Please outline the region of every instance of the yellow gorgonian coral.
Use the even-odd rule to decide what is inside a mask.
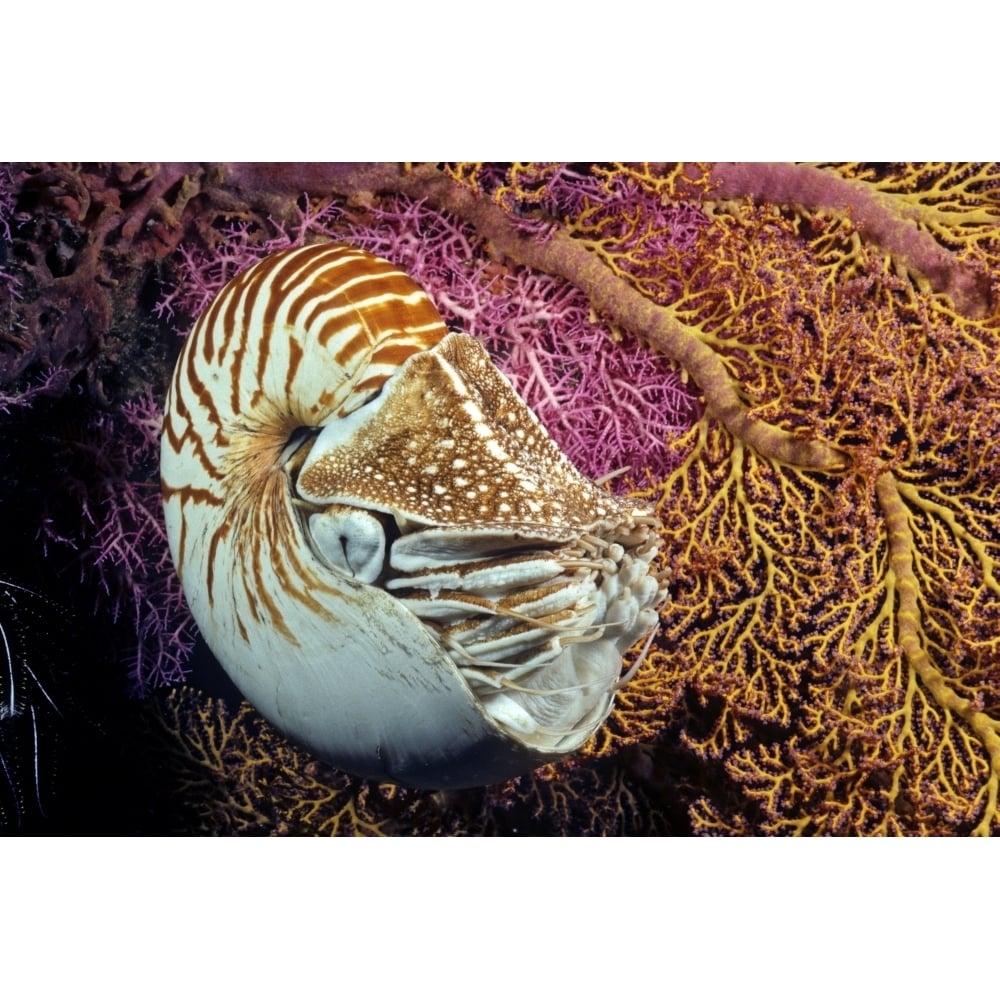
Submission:
[[[246,702],[232,710],[222,701],[182,687],[145,707],[143,718],[149,773],[143,781],[152,781],[165,802],[155,805],[164,812],[157,824],[158,831],[219,835],[275,834],[382,835],[393,811],[377,805],[379,786],[369,786],[316,761],[294,747],[263,721]]]
[[[678,363],[702,392],[706,414],[677,446],[684,460],[654,491],[672,553],[674,596],[656,645],[595,753],[610,753],[633,733],[679,739],[705,761],[720,759],[731,786],[705,789],[690,810],[695,830],[737,832],[928,833],[997,831],[1000,770],[1000,467],[1000,337],[995,274],[1000,252],[997,167],[920,165],[805,167],[778,164],[610,165],[579,173],[564,166],[515,164],[503,173],[492,167],[416,168],[403,178],[381,171],[371,186],[428,198],[470,224],[506,259],[563,277],[587,293],[595,312]]]
[[[691,431],[689,456],[664,486],[661,513],[677,554],[675,601],[669,613],[664,645],[679,652],[667,672],[695,701],[683,737],[698,753],[725,757],[728,774],[742,787],[750,808],[722,810],[704,796],[694,810],[695,829],[779,832],[989,832],[997,828],[1000,728],[1000,381],[997,322],[967,319],[944,299],[900,279],[879,249],[850,241],[851,269],[836,274],[826,222],[812,226],[806,213],[748,204],[719,224],[725,235],[714,252],[714,267],[673,305],[697,337],[720,356],[755,420],[828,443],[848,457],[844,470],[815,471],[770,455],[759,449],[710,420]],[[820,229],[821,256],[797,233],[805,227]]]

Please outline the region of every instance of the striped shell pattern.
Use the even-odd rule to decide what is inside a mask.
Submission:
[[[317,755],[352,773],[424,788],[463,787],[502,780],[576,751],[606,719],[622,679],[622,654],[657,623],[657,608],[666,598],[665,574],[657,568],[659,543],[651,513],[611,496],[578,473],[474,339],[447,329],[424,291],[388,262],[344,245],[326,244],[278,252],[231,280],[199,319],[179,359],[168,393],[162,442],[162,484],[170,549],[191,610],[212,652],[246,697],[279,729]]]

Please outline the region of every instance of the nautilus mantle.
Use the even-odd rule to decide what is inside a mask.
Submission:
[[[162,444],[162,485],[170,549],[190,608],[210,648],[246,698],[285,735],[329,762],[354,774],[424,788],[464,787],[500,781],[573,753],[602,725],[624,678],[623,654],[655,625],[667,589],[653,516],[592,483],[576,471],[474,338],[448,331],[426,293],[388,262],[344,245],[326,244],[283,251],[263,259],[228,283],[199,319],[179,358],[167,397]]]

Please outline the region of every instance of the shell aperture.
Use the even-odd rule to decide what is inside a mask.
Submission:
[[[192,612],[212,651],[246,697],[285,734],[346,771],[425,788],[460,787],[505,779],[577,750],[610,713],[626,650],[655,624],[666,590],[654,520],[648,512],[610,495],[577,472],[475,340],[447,330],[424,292],[386,261],[340,244],[285,250],[262,260],[226,285],[199,320],[181,355],[168,393],[162,445],[163,492],[171,550]]]

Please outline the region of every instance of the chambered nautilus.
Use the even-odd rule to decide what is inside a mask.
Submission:
[[[210,648],[246,698],[285,735],[334,765],[356,774],[422,788],[457,788],[500,781],[574,752],[604,722],[623,678],[623,653],[654,627],[667,591],[653,516],[588,481],[573,467],[474,338],[448,330],[424,291],[388,262],[342,244],[287,249],[262,259],[227,284],[199,319],[179,359],[168,393],[162,441],[162,486],[170,548],[190,609]]]

